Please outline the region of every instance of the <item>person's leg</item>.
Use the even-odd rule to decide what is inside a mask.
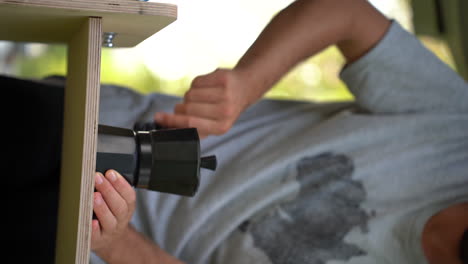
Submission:
[[[7,212],[14,224],[14,235],[12,239],[15,258],[17,263],[54,263],[57,217],[62,133],[63,117],[63,101],[64,89],[60,86],[48,85],[37,82],[22,80],[0,76],[0,85],[10,101],[15,105],[7,115],[13,116],[11,127],[12,134],[9,139],[14,147],[14,175],[11,180],[13,184],[10,188],[12,195],[11,200],[13,204],[12,211]]]

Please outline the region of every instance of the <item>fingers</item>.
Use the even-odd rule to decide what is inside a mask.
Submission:
[[[117,220],[115,216],[114,216],[102,197],[101,193],[95,191],[94,196],[94,211],[100,223],[100,225],[103,229],[107,230],[111,230],[117,226]]]
[[[225,120],[232,119],[235,114],[235,108],[227,105],[221,104],[193,103],[189,102],[175,105],[174,114],[192,116],[206,119],[219,120]]]
[[[120,196],[126,203],[129,210],[129,211],[133,211],[135,204],[136,196],[135,191],[128,181],[116,171],[114,170],[108,170],[106,173],[106,177]],[[106,201],[108,200],[106,192],[102,192],[103,195]],[[119,214],[118,213],[118,205],[115,205],[116,209],[115,213]],[[111,205],[111,209],[114,213],[114,206]]]
[[[186,92],[184,96],[184,101],[187,102],[211,103],[218,103],[224,99],[224,90],[218,87],[213,87],[215,88],[193,88]]]
[[[231,127],[237,119],[242,111],[247,107],[248,101],[244,95],[245,86],[240,77],[231,70],[218,69],[215,72],[195,78],[189,90],[184,96],[184,101],[176,106],[173,114],[163,113],[156,113],[154,117],[156,122],[163,126],[173,128],[197,128],[199,134],[201,138],[210,135],[220,135],[226,133]]]
[[[99,241],[102,235],[101,230],[99,223],[99,221],[95,219],[92,220],[92,225],[91,240],[94,241]]]
[[[101,228],[106,229],[111,229],[116,227],[120,223],[127,224],[133,212],[135,204],[135,192],[128,182],[119,174],[113,170],[108,170],[105,177],[100,173],[96,173],[95,180],[95,186],[97,191],[94,198],[94,210],[99,221]]]
[[[215,112],[216,108],[216,105],[211,104],[199,103],[183,103],[181,104],[177,104],[175,107],[174,112],[175,114],[184,115],[190,115],[209,119],[213,119],[213,120],[217,118],[217,113]]]
[[[193,116],[176,114],[172,114],[158,113],[156,116],[156,121],[161,124],[168,127],[181,128],[197,128],[199,134],[203,139],[204,135],[213,134],[219,135],[224,133],[231,127],[228,123],[223,120],[215,120]]]
[[[94,212],[97,218],[92,220],[91,249],[98,250],[108,247],[114,241],[122,236],[127,228],[135,207],[136,194],[132,187],[119,173],[114,170],[110,170],[105,173],[105,176],[100,173],[95,173],[95,185],[96,191],[94,194]]]

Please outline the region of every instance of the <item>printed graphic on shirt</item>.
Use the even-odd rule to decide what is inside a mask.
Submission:
[[[291,263],[298,264],[304,263],[313,264],[324,263],[328,260],[347,260],[354,256],[360,256],[365,254],[359,248],[343,241],[344,237],[352,228],[358,226],[366,233],[366,226],[369,216],[360,208],[360,204],[364,201],[366,194],[362,184],[351,178],[354,168],[352,160],[345,155],[328,153],[317,156],[304,158],[297,165],[297,179],[301,187],[298,195],[294,200],[282,203],[267,214],[243,223],[239,228],[243,232],[249,233],[253,238],[255,246],[266,254],[270,259],[272,263],[279,264]]]

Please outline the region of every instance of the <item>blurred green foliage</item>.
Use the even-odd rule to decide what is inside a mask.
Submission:
[[[308,59],[293,69],[264,96],[270,98],[321,101],[334,101],[353,100],[353,96],[349,92],[344,84],[339,78],[339,73],[344,63],[344,59],[335,47],[331,47],[313,57]],[[103,48],[101,64],[101,83],[126,86],[144,94],[155,92],[178,95],[183,95],[190,86],[193,76],[186,76],[176,80],[171,80],[149,68],[142,62],[133,62],[129,65],[119,57],[115,49]],[[41,52],[37,52],[32,56],[21,55],[15,59],[13,74],[25,78],[42,78],[49,75],[66,75],[66,45],[49,45]],[[372,3],[386,10],[388,16],[393,17],[411,32],[411,9],[409,0],[399,0],[385,1],[371,0]],[[450,52],[444,42],[429,38],[420,37],[424,45],[437,55],[441,60],[447,63],[450,67],[455,68]],[[229,68],[233,67],[235,63],[221,65],[217,67]],[[255,14],[262,15],[263,9],[257,9]],[[127,53],[131,58],[134,54]],[[118,50],[124,52],[129,52],[125,50]]]
[[[269,98],[300,100],[308,100],[321,102],[326,101],[342,101],[353,100],[353,96],[349,92],[344,84],[339,78],[339,73],[344,63],[344,59],[335,47],[331,47],[305,61],[293,69],[268,92],[265,96]],[[186,76],[177,80],[170,80],[156,74],[142,62],[133,64],[129,67],[120,67],[118,57],[114,53],[115,49],[102,48],[101,83],[125,86],[145,94],[155,92],[177,95],[183,95],[189,88],[193,77]],[[14,74],[19,77],[28,78],[41,78],[51,75],[66,75],[66,57],[67,51],[65,45],[47,45],[44,50],[33,56],[20,55],[16,59],[14,65]],[[455,68],[450,52],[444,42],[421,36],[422,43],[451,67]],[[219,67],[228,68],[233,67],[234,63],[227,65],[219,65]]]
[[[332,100],[336,101],[347,100],[352,100],[352,96],[338,77],[343,60],[336,48],[332,47],[300,64],[290,72],[265,95],[269,98],[326,101]],[[133,65],[131,70],[125,70],[121,67],[115,67],[115,59],[113,59],[112,49],[103,48],[102,52],[101,83],[123,85],[142,93],[158,92],[167,94],[182,95],[190,86],[192,78],[186,77],[176,80],[167,80],[162,76],[157,76],[142,63]],[[15,68],[15,76],[26,78],[43,78],[50,75],[66,75],[66,45],[48,45],[43,53],[37,56],[29,56],[21,55],[16,59]],[[220,67],[232,67],[235,65],[220,65]]]

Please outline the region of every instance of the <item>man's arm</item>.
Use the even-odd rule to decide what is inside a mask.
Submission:
[[[100,173],[96,173],[95,180],[95,186],[97,191],[94,196],[94,211],[97,218],[92,221],[92,228],[91,247],[94,252],[105,261],[110,264],[143,263],[152,263],[181,264],[182,262],[173,257],[160,248],[154,243],[135,230],[129,223],[135,208],[135,191],[125,179],[117,172],[113,170],[106,171],[105,176]]]
[[[464,202],[462,203],[454,204],[434,214],[426,223],[422,232],[421,239],[422,247],[429,264],[445,263],[448,264],[453,263],[462,264],[461,257],[462,253],[461,245],[464,233],[468,231],[468,202]]]
[[[385,34],[391,22],[365,0],[300,0],[293,3],[274,18],[235,67],[236,71],[241,73],[249,81],[251,89],[247,94],[253,97],[249,101],[256,101],[293,67],[300,62],[318,53],[331,45],[336,45],[349,64],[358,59],[374,46]]]
[[[101,257],[106,263],[113,264],[126,264],[130,263],[134,264],[153,263],[176,264],[182,264],[183,262],[170,255],[159,247],[153,242],[134,229],[130,224],[119,240],[118,238],[112,242],[107,249],[95,251],[97,255]]]
[[[276,15],[263,31],[233,70],[218,70],[210,74],[195,78],[190,89],[184,97],[184,102],[176,106],[174,114],[156,113],[155,120],[165,126],[174,127],[197,127],[202,137],[212,134],[222,134],[228,131],[241,112],[255,102],[294,66],[306,58],[314,55],[329,46],[336,44],[348,62],[354,61],[371,49],[384,35],[391,22],[369,4],[366,0],[298,0]]]

